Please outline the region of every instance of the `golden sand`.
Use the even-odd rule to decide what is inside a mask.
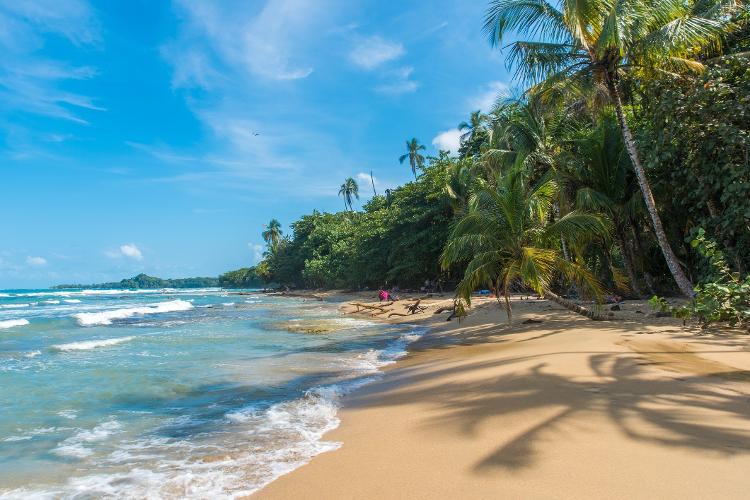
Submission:
[[[547,301],[514,299],[514,326],[508,326],[502,309],[492,299],[480,299],[466,320],[445,322],[447,314],[433,315],[435,309],[451,301],[446,297],[423,301],[431,308],[416,317],[393,317],[391,321],[418,321],[432,327],[432,332],[411,347],[409,356],[388,368],[384,378],[346,397],[341,426],[325,437],[343,443],[340,449],[317,456],[307,465],[273,482],[253,497],[273,499],[324,499],[623,498],[695,499],[749,498],[750,476],[750,342],[747,336],[727,334],[696,335],[671,318],[653,318],[644,302],[628,302],[607,322],[593,322],[572,314]],[[528,318],[542,322],[523,324]]]

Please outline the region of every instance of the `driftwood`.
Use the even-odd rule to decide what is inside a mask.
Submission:
[[[407,313],[403,313],[393,312],[388,315],[388,318],[395,316],[399,316],[403,317],[420,313],[426,310],[427,306],[420,306],[421,299],[417,299],[413,304],[406,306]]]
[[[455,311],[455,305],[452,305],[448,306],[443,306],[435,310],[433,314],[439,314],[444,312],[451,311],[451,312]]]
[[[360,312],[364,309],[365,310],[377,310],[382,313],[387,312],[386,307],[393,305],[393,302],[389,302],[382,304],[377,305],[373,305],[356,302],[357,303],[350,303],[348,304],[357,307],[357,310],[353,312]]]
[[[417,299],[415,303],[410,305],[406,306],[407,312],[408,310],[410,314],[415,314],[423,311],[427,309],[426,305],[425,307],[420,305],[422,299]]]

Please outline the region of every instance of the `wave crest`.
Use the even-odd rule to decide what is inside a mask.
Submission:
[[[118,338],[100,339],[68,343],[51,346],[52,349],[59,351],[64,351],[87,350],[115,345],[133,340],[135,337],[131,336]]]
[[[25,319],[15,319],[9,320],[0,321],[0,329],[6,329],[19,326],[24,326],[29,324],[29,321]]]
[[[193,308],[192,303],[182,300],[172,300],[174,301],[163,302],[140,307],[117,309],[98,312],[73,314],[73,316],[81,326],[103,325],[107,325],[111,324],[113,320],[124,319],[136,316],[189,310]]]

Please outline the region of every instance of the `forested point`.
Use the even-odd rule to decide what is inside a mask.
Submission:
[[[169,279],[164,279],[147,275],[142,273],[134,277],[116,282],[82,285],[84,284],[63,284],[52,287],[54,289],[151,289],[174,288],[213,288],[217,287],[228,288],[257,288],[263,286],[265,282],[255,273],[255,268],[251,267],[228,272],[217,277],[204,277]]]

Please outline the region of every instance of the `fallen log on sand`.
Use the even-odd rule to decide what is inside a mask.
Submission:
[[[362,309],[367,310],[378,310],[382,312],[387,312],[386,307],[393,305],[393,302],[383,303],[385,304],[374,305],[366,304],[357,302],[355,303],[349,303],[349,305],[357,307],[357,310],[353,312],[361,312]]]

